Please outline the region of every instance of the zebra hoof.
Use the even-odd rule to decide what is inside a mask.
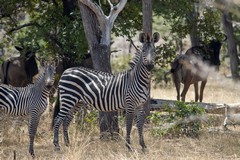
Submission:
[[[133,147],[129,144],[126,144],[127,147],[129,152],[133,152],[134,151]]]
[[[60,151],[60,146],[55,146],[55,151]]]
[[[33,160],[35,157],[34,151],[30,149],[29,152],[32,157]]]
[[[34,158],[35,160],[35,154],[33,153],[31,155],[33,160]]]
[[[67,147],[70,147],[70,144],[69,143],[65,143],[66,148]]]
[[[148,152],[146,145],[143,149],[142,147],[142,152],[144,153]]]

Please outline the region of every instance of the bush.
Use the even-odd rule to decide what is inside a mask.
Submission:
[[[176,102],[176,108],[171,108],[167,106],[165,112],[155,112],[151,114],[148,118],[150,121],[154,126],[152,130],[152,134],[155,136],[160,136],[171,137],[175,136],[176,137],[184,136],[193,137],[198,137],[200,130],[202,127],[202,120],[201,118],[204,113],[204,108],[201,107],[194,103],[188,104],[184,102],[178,102],[180,101]]]
[[[82,107],[79,112],[76,113],[75,118],[77,120],[75,120],[77,124],[77,128],[78,128],[82,131],[89,131],[93,130],[98,129],[99,125],[98,120],[99,120],[98,111],[96,110],[87,110],[86,108]]]

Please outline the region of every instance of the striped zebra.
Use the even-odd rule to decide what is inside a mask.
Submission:
[[[29,117],[29,135],[30,141],[29,148],[29,152],[32,156],[34,159],[34,150],[33,145],[35,136],[40,118],[40,117],[45,110],[48,104],[48,99],[50,91],[53,85],[54,79],[55,70],[55,66],[50,64],[46,64],[41,74],[39,75],[34,84],[30,84],[25,87],[15,87],[7,85],[4,84],[0,85],[0,112],[1,110],[7,114],[15,116],[21,116],[28,115]]]
[[[143,44],[141,52],[131,63],[131,69],[116,74],[112,74],[93,70],[81,67],[76,67],[65,70],[60,79],[58,89],[58,102],[55,106],[53,118],[54,140],[55,150],[60,150],[59,141],[59,128],[63,121],[63,129],[65,145],[69,146],[68,127],[73,117],[73,111],[77,109],[76,104],[81,103],[90,107],[92,107],[100,111],[109,111],[126,110],[126,145],[130,150],[130,134],[135,111],[137,111],[137,126],[139,135],[139,139],[143,152],[146,147],[143,136],[143,126],[145,119],[143,108],[143,104],[149,99],[150,90],[149,86],[151,73],[150,73],[154,66],[155,50],[154,44],[158,41],[160,36],[159,33],[154,33],[153,36],[141,33],[138,38]]]

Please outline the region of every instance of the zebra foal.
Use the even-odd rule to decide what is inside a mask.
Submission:
[[[48,99],[51,87],[53,86],[55,69],[55,66],[50,64],[46,64],[41,74],[39,75],[34,84],[30,84],[25,87],[17,87],[9,86],[4,84],[0,85],[0,111],[2,111],[6,113],[7,114],[15,116],[21,116],[28,115],[29,117],[29,135],[30,141],[29,148],[29,152],[32,156],[34,159],[34,149],[33,145],[35,136],[40,118],[40,117],[45,110],[48,104]]]
[[[55,106],[53,119],[54,139],[55,150],[60,150],[59,141],[59,128],[63,121],[63,126],[64,140],[66,145],[69,145],[68,128],[73,117],[73,113],[77,106],[76,103],[82,103],[90,107],[92,107],[100,111],[115,111],[125,109],[126,111],[126,131],[127,129],[126,138],[127,146],[130,150],[130,134],[135,111],[137,111],[137,125],[139,136],[139,141],[143,151],[146,147],[143,136],[143,126],[145,118],[143,109],[143,105],[147,100],[149,98],[150,90],[149,86],[150,82],[151,71],[154,67],[155,49],[154,43],[158,42],[160,35],[154,32],[153,36],[140,33],[139,39],[143,44],[143,46],[140,54],[135,57],[130,69],[116,74],[111,74],[80,67],[76,67],[65,70],[60,79],[58,89],[58,100]]]

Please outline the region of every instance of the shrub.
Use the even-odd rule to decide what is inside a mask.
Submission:
[[[202,120],[201,118],[204,112],[204,108],[201,107],[194,103],[186,104],[185,102],[181,102],[177,101],[174,109],[167,106],[165,112],[155,112],[151,114],[148,118],[150,121],[154,126],[152,130],[152,134],[155,136],[164,136],[171,137],[175,136],[176,137],[185,136],[194,137],[198,137],[200,130],[202,127]]]
[[[99,116],[98,115],[98,111],[96,110],[88,110],[85,108],[81,108],[81,110],[80,111],[76,113],[75,118],[77,123],[77,127],[82,131],[90,131],[98,128],[99,126],[98,120]]]

